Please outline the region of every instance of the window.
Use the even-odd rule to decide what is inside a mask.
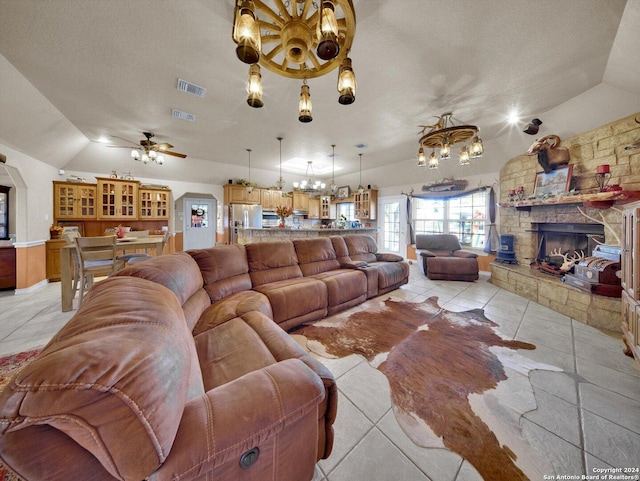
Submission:
[[[415,198],[413,203],[414,234],[452,234],[457,236],[462,246],[480,248],[484,247],[487,192],[483,190],[459,197],[447,199],[423,199]]]
[[[355,220],[354,209],[354,204],[352,203],[340,203],[338,204],[337,205],[337,217],[340,218],[340,216],[344,214],[347,220]]]

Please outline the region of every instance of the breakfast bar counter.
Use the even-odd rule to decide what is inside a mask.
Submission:
[[[370,235],[376,239],[378,228],[367,227],[362,228],[279,228],[238,228],[237,240],[239,244],[246,244],[289,239],[290,240],[305,238],[352,234],[363,234]]]

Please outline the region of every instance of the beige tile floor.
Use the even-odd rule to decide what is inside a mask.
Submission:
[[[472,283],[427,280],[413,265],[409,284],[390,294],[411,301],[420,301],[438,295],[442,307],[455,311],[483,307],[487,316],[500,325],[501,332],[509,337],[533,343],[538,347],[533,351],[520,351],[523,356],[562,368],[564,372],[532,371],[531,378],[538,408],[522,416],[520,424],[525,435],[552,464],[557,475],[592,475],[594,467],[640,468],[640,373],[622,352],[621,340],[492,285],[488,273],[482,273],[479,281]],[[400,428],[391,410],[386,377],[355,355],[343,359],[324,361],[336,376],[340,393],[338,415],[335,426],[336,437],[332,455],[318,464],[314,481],[475,481],[481,479],[473,467],[456,454],[444,449],[423,448],[413,444]],[[0,292],[0,356],[43,345],[74,313],[60,313],[60,284],[53,283],[33,293],[17,296],[10,292]]]

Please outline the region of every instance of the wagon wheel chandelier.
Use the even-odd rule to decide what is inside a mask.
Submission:
[[[465,145],[461,148],[459,160],[459,165],[468,165],[471,159],[480,158],[483,153],[483,145],[482,140],[478,137],[479,127],[472,125],[456,125],[457,119],[455,119],[450,111],[441,115],[436,123],[432,125],[420,125],[422,136],[419,141],[418,162],[418,166],[422,167],[427,165],[427,160],[425,152],[425,148],[431,148],[432,150],[429,160],[428,165],[430,169],[434,169],[438,168],[440,160],[447,160],[451,158],[451,147],[458,143],[465,142]],[[466,141],[471,139],[470,147],[467,147]],[[434,149],[440,149],[437,155]]]
[[[354,39],[356,23],[352,0],[285,0],[236,0],[232,37],[237,46],[236,53],[241,61],[250,65],[247,86],[247,103],[254,108],[263,107],[261,66],[277,74],[285,77],[303,80],[299,104],[299,121],[312,122],[312,107],[309,87],[307,80],[325,75],[339,66],[338,82],[339,104],[348,105],[355,101],[356,82],[351,60],[348,56]]]

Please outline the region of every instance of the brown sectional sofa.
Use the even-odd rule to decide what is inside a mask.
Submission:
[[[157,257],[136,263],[94,286],[73,318],[54,337],[39,356],[15,376],[0,395],[0,459],[26,480],[248,480],[299,481],[312,479],[316,461],[329,456],[333,442],[333,425],[337,409],[337,391],[332,374],[303,350],[284,330],[350,307],[407,282],[409,270],[402,258],[376,253],[375,240],[343,236],[257,244],[224,246]]]

